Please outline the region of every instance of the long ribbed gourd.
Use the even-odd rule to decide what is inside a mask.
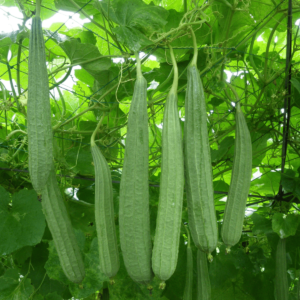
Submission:
[[[172,47],[169,45],[174,71],[174,78],[172,86],[168,94],[166,101],[163,120],[162,141],[162,151],[159,201],[153,252],[152,259],[152,265],[155,275],[162,281],[161,288],[165,285],[164,281],[168,280],[172,275],[176,268],[178,257],[180,234],[182,211],[184,180],[183,152],[182,145],[182,137],[177,104],[178,70]]]
[[[111,174],[110,169],[106,160],[95,142],[95,135],[98,131],[104,116],[103,116],[99,122],[91,138],[91,149],[95,170],[95,222],[98,240],[99,256],[100,260],[100,269],[107,277],[111,278],[116,275],[120,267],[119,256],[115,224],[115,219],[113,199],[113,192]]]
[[[208,269],[208,262],[206,253],[205,253],[199,249],[197,251],[197,300],[211,300],[211,287]]]
[[[60,261],[63,271],[69,280],[75,283],[79,283],[84,279],[85,273],[84,265],[80,251],[71,222],[60,191],[56,178],[54,166],[52,167],[47,183],[42,192],[42,206],[48,226],[52,235],[53,239]]]
[[[191,246],[191,239],[188,228],[186,227],[187,234],[188,238],[187,251],[187,257],[186,274],[186,278],[184,291],[183,300],[193,300],[193,294],[192,296],[193,288],[193,258]]]
[[[194,243],[198,248],[207,253],[211,252],[216,248],[218,237],[218,229],[214,204],[213,183],[210,149],[207,127],[207,119],[205,98],[202,84],[197,67],[198,50],[195,35],[191,29],[194,45],[194,56],[187,70],[187,86],[185,102],[184,150],[186,187],[188,211],[189,225]]]
[[[276,254],[275,285],[275,300],[288,300],[289,298],[289,290],[287,274],[286,252],[286,240],[284,239],[279,239],[279,241],[277,247]]]
[[[53,148],[51,120],[51,111],[49,95],[49,89],[48,76],[46,64],[45,48],[41,20],[39,16],[39,6],[37,3],[37,15],[32,20],[32,26],[30,34],[28,74],[28,99],[27,110],[28,132],[28,160],[29,172],[33,187],[39,195],[46,183],[49,176],[53,161]]]
[[[239,242],[242,233],[243,223],[245,213],[245,209],[251,181],[252,169],[252,146],[250,133],[248,129],[247,124],[239,103],[237,101],[236,108],[236,114],[235,118],[236,122],[236,132],[233,165],[231,180],[223,220],[223,224],[221,232],[224,243],[228,246],[228,250],[233,246]]]
[[[136,282],[147,283],[152,279],[153,275],[151,268],[151,252],[152,250],[150,232],[149,197],[148,169],[149,151],[148,123],[147,104],[147,82],[143,76],[141,70],[141,63],[137,52],[136,54],[137,68],[137,76],[128,118],[128,123],[126,139],[124,163],[123,168],[120,187],[119,212],[119,217],[120,239],[122,252],[126,269],[130,277]]]

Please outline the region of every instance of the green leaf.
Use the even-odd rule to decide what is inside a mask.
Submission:
[[[272,219],[272,230],[278,234],[280,238],[287,238],[287,237],[295,235],[297,229],[300,221],[300,219],[298,215],[291,214],[285,215],[281,213],[275,213]]]
[[[92,163],[92,156],[89,148],[83,148],[79,146],[73,148],[69,151],[68,151],[66,156],[66,160],[71,170],[82,175],[94,175],[94,167]]]
[[[220,144],[218,150],[211,149],[211,159],[213,163],[216,162],[217,162],[223,158],[226,154],[230,148],[231,147],[234,145],[234,138],[231,136],[224,138]]]
[[[296,175],[294,171],[292,170],[286,170],[285,173],[282,174],[281,181],[283,187],[285,192],[289,193],[289,192],[293,193],[295,197],[300,197],[300,178],[296,178],[295,175]]]
[[[98,49],[95,45],[91,44],[81,44],[77,39],[73,39],[70,41],[66,41],[60,44],[60,46],[66,53],[71,61],[72,64],[77,64],[79,65],[95,78],[98,79],[100,78],[100,72],[109,69],[111,65],[111,61],[110,58],[102,57]]]
[[[293,77],[291,80],[292,86],[294,87],[294,91],[293,93],[294,97],[292,97],[292,99],[297,107],[300,108],[300,82],[297,78]]]
[[[77,7],[71,2],[67,0],[58,0],[54,2],[55,4],[55,9],[58,10],[70,11],[74,12],[78,12],[79,11]],[[89,1],[85,0],[75,0],[77,1],[73,1],[81,8],[84,8],[84,11],[90,16],[96,14],[97,12],[93,6]],[[52,0],[47,0],[50,1]]]
[[[73,199],[71,199],[66,202],[66,206],[67,208],[74,228],[80,230],[86,234],[93,235],[95,232],[95,226],[91,224],[95,224],[95,206],[92,204],[85,201],[80,200],[80,201]],[[81,196],[83,200],[84,198],[84,193],[81,193]],[[93,197],[95,197],[94,193],[93,192]]]
[[[55,292],[51,293],[50,293],[46,295],[44,299],[47,300],[63,300],[63,298]]]
[[[6,255],[25,246],[30,246],[35,245],[41,241],[46,225],[40,202],[38,201],[36,192],[33,190],[22,190],[14,194],[11,202],[9,193],[5,191],[3,187],[0,186],[0,214],[1,218],[0,229],[0,255]]]
[[[214,97],[207,103],[210,104],[215,107],[217,107],[225,101],[226,100],[224,100],[220,98]]]
[[[6,62],[7,61],[8,51],[9,53],[9,48],[12,43],[11,39],[8,37],[2,37],[2,39],[0,35],[0,59]]]
[[[14,252],[13,255],[14,262],[19,265],[23,265],[28,258],[31,257],[33,249],[34,248],[30,246],[26,246]]]
[[[101,11],[101,7],[107,15],[108,14],[113,21],[119,25],[131,27],[135,27],[148,34],[159,30],[167,23],[165,20],[168,15],[168,11],[160,6],[149,5],[145,4],[142,0],[122,0],[108,1],[106,0],[95,4],[97,8]],[[109,3],[110,4],[109,13],[107,8]]]
[[[20,281],[20,276],[17,270],[15,269],[8,269],[4,275],[0,278],[0,300],[28,300],[32,294],[34,290],[33,286],[30,284],[30,280],[25,278],[21,280]]]
[[[254,224],[254,226],[252,229],[253,234],[266,234],[271,233],[273,232],[272,225],[272,221],[257,213],[255,213],[251,215],[251,218]]]
[[[47,248],[49,244],[42,242],[33,248],[32,254],[30,258],[26,262],[22,264],[21,274],[27,274],[29,269],[30,271],[26,278],[31,278],[31,282],[35,289],[38,289],[40,294],[44,295],[44,296],[55,291],[58,295],[62,296],[67,289],[67,287],[60,282],[51,279],[47,276],[46,271],[44,267],[46,262],[48,258],[49,252]]]
[[[254,160],[253,158],[253,164],[257,165],[260,164],[263,159],[266,155],[266,153],[264,150],[267,146],[267,141],[271,138],[270,134],[270,130],[268,127],[264,126],[259,126],[259,130],[255,129],[255,132],[251,130],[251,126],[249,129],[251,134],[252,148]]]
[[[145,4],[142,0],[117,0],[113,1],[103,1],[94,3],[96,7],[100,12],[104,11],[113,21],[119,25],[119,27],[115,27],[113,30],[117,37],[119,42],[126,44],[132,51],[138,51],[143,46],[152,44],[152,42],[148,40],[147,35],[151,34],[154,31],[160,31],[167,22],[165,20],[168,14],[168,13],[164,8],[157,6]],[[110,4],[109,10],[108,8],[108,4]]]
[[[96,38],[92,31],[82,31],[82,29],[76,28],[72,28],[72,29],[64,31],[61,32],[63,33],[70,37],[75,38],[79,38],[82,44],[91,44],[95,45],[96,43]]]
[[[125,44],[133,51],[138,51],[141,47],[146,46],[151,44],[151,42],[147,39],[145,35],[140,32],[139,30],[125,26],[121,26],[114,28],[113,31],[116,35],[118,39],[118,41]]]
[[[91,87],[93,87],[95,78],[89,74],[85,69],[81,69],[79,70],[75,70],[75,76],[80,80]]]
[[[63,34],[57,33],[59,32],[54,32],[50,30],[45,29],[44,32],[46,37],[51,38],[51,40],[56,41],[58,43],[62,43],[69,40],[71,39],[69,38]],[[48,47],[49,45],[48,46],[49,41],[48,40],[47,45]]]

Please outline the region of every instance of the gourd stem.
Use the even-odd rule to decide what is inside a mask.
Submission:
[[[142,77],[141,66],[141,61],[139,57],[139,52],[136,51],[135,53],[136,61],[136,68],[137,78],[138,78]]]
[[[93,133],[91,137],[91,146],[95,146],[96,145],[95,142],[95,136],[99,129],[101,125],[104,118],[105,114],[103,114],[99,122],[98,123],[96,128]]]
[[[191,65],[195,65],[195,66],[197,65],[198,51],[196,39],[196,37],[192,28],[190,28],[191,36],[192,34],[193,43],[194,51],[194,55],[191,62]]]
[[[35,16],[40,18],[40,11],[41,1],[43,0],[36,0],[36,12]]]
[[[10,83],[13,95],[14,101],[16,102],[18,111],[22,112],[21,111],[21,109],[19,101],[17,96],[16,93],[13,83],[13,81],[11,80],[13,80],[11,72],[11,67],[8,62],[7,65],[7,67],[9,78]]]
[[[170,53],[171,57],[174,70],[174,75],[173,82],[170,92],[172,91],[173,92],[176,94],[177,93],[178,83],[178,68],[174,54],[173,49],[170,44],[169,46],[168,44],[170,51]]]
[[[240,102],[237,102],[236,105],[236,110],[237,112],[241,112],[241,109]]]

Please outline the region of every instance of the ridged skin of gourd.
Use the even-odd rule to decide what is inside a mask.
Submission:
[[[91,144],[91,150],[95,168],[95,222],[98,240],[100,264],[101,271],[108,277],[110,278],[116,275],[120,267],[119,256],[115,224],[115,220],[113,198],[113,192],[111,174],[110,169],[105,158],[96,144]]]
[[[193,300],[192,294],[193,288],[193,259],[192,250],[190,246],[188,246],[187,249],[187,260],[186,275],[186,279],[184,291],[183,300]]]
[[[40,18],[35,16],[32,20],[32,26],[30,34],[29,53],[28,76],[28,97],[27,110],[28,132],[28,163],[30,176],[34,189],[40,194],[48,179],[53,161],[53,148],[51,120],[51,111],[49,95],[49,89],[48,76],[46,64],[45,48],[41,22]]]
[[[287,274],[286,252],[286,240],[284,239],[280,239],[277,246],[276,255],[275,284],[275,300],[288,300],[289,298],[289,290]]]
[[[252,169],[252,146],[250,133],[248,129],[247,124],[239,103],[236,104],[236,132],[233,165],[231,181],[224,213],[222,231],[222,238],[224,242],[229,248],[237,244],[240,239],[242,232],[244,216],[245,216],[245,209],[251,181]]]
[[[125,147],[125,155],[120,187],[119,214],[120,242],[125,266],[129,275],[135,282],[146,283],[152,279],[153,275],[151,268],[151,253],[152,249],[150,231],[149,198],[148,168],[149,152],[148,122],[147,107],[147,82],[142,75],[140,63],[137,56],[137,78],[135,83],[133,96],[128,117],[128,123]]]
[[[80,251],[69,216],[62,197],[56,178],[54,167],[51,170],[47,183],[42,192],[42,206],[46,219],[49,228],[53,238],[54,244],[56,248],[63,271],[69,280],[75,283],[80,283],[84,279],[85,273],[84,265]]]
[[[194,243],[198,248],[207,253],[211,252],[216,248],[218,237],[218,232],[214,202],[213,187],[213,181],[209,141],[207,127],[207,118],[204,91],[198,70],[196,65],[193,63],[188,67],[187,74],[187,86],[185,104],[184,150],[186,187],[188,211],[189,225]]]
[[[208,262],[206,253],[205,253],[199,249],[197,251],[197,300],[211,300],[211,287],[208,269]]]
[[[174,70],[174,79],[172,87],[167,97],[164,111],[162,137],[162,151],[159,201],[152,259],[152,267],[155,274],[160,280],[165,281],[171,277],[176,268],[178,257],[183,199],[184,177],[183,150],[182,137],[177,102],[178,71],[175,59],[173,53],[172,59]]]

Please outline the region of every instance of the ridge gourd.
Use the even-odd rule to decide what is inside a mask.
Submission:
[[[243,222],[245,214],[245,209],[251,181],[252,169],[252,146],[250,133],[248,129],[247,124],[239,103],[237,101],[236,108],[236,114],[235,118],[236,122],[236,132],[233,165],[231,180],[223,219],[223,224],[221,233],[224,243],[228,246],[227,251],[238,242],[242,234]]]
[[[211,164],[211,158],[207,126],[207,119],[205,98],[202,84],[197,67],[197,62],[198,52],[195,34],[191,28],[191,33],[193,38],[194,50],[194,56],[187,70],[187,85],[185,103],[184,149],[186,189],[188,211],[189,225],[192,237],[196,247],[207,253],[211,253],[216,248],[218,237],[218,230],[214,202],[212,169]]]
[[[152,259],[152,265],[155,275],[162,281],[160,288],[164,288],[166,280],[170,279],[176,268],[178,257],[183,198],[184,178],[183,151],[182,146],[182,137],[177,104],[178,69],[172,47],[169,45],[174,71],[174,76],[173,83],[166,100],[163,119],[162,140],[162,150],[161,167],[160,188],[159,201]]]
[[[120,266],[119,259],[119,255],[114,217],[113,192],[111,174],[110,169],[105,158],[98,147],[95,142],[95,136],[102,122],[104,115],[99,122],[91,138],[91,149],[95,170],[95,222],[97,234],[100,263],[100,269],[107,277],[111,278],[117,274]]]
[[[188,228],[186,227],[185,226],[186,230],[188,239],[187,250],[187,260],[186,275],[186,279],[184,291],[183,300],[191,300],[193,299],[192,295],[193,289],[193,256],[191,246],[191,239]]]
[[[276,258],[275,279],[275,300],[288,300],[289,298],[289,288],[287,274],[286,252],[286,240],[280,238],[277,246],[276,253]]]
[[[143,283],[149,282],[153,276],[151,268],[151,253],[152,249],[151,245],[150,228],[149,201],[149,185],[148,180],[149,148],[148,125],[147,102],[147,80],[142,76],[140,59],[138,53],[135,53],[137,64],[136,68],[137,75],[131,104],[128,119],[124,162],[120,186],[119,215],[120,240],[125,266],[130,277],[135,281]]]
[[[53,239],[63,271],[69,280],[75,283],[79,283],[84,279],[85,273],[84,265],[80,251],[69,216],[62,197],[56,178],[54,166],[52,167],[47,183],[42,192],[42,206],[49,229],[52,235]]]
[[[30,32],[28,74],[28,102],[27,106],[28,136],[28,162],[29,172],[33,187],[39,195],[46,184],[46,183],[50,173],[53,161],[53,148],[51,120],[51,111],[49,95],[49,86],[47,69],[46,64],[45,48],[41,20],[39,16],[39,8],[40,4],[37,0],[37,11],[36,15],[32,20],[32,27]]]
[[[204,252],[199,249],[197,251],[197,300],[211,300],[211,287],[208,269],[208,265],[207,256]]]

